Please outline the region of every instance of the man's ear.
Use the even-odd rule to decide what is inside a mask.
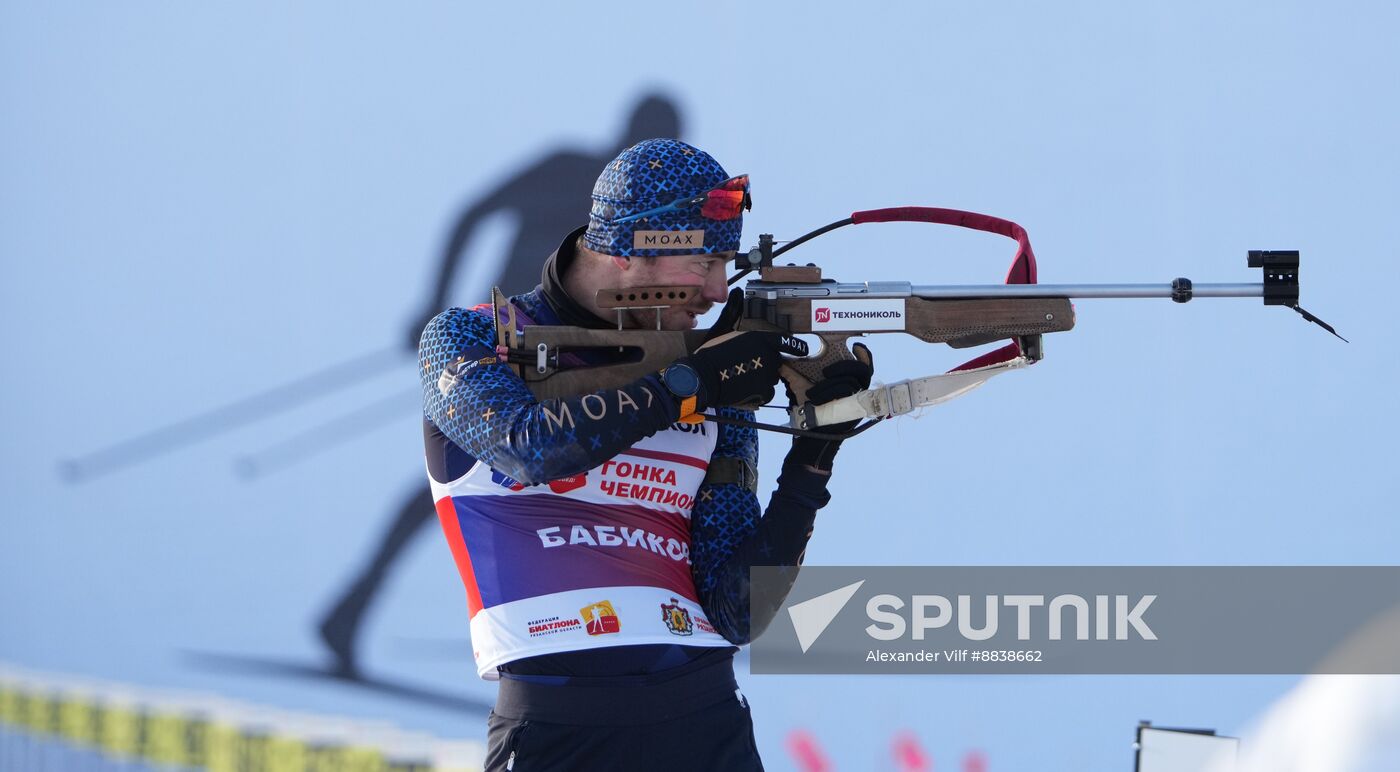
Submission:
[[[632,264],[630,257],[620,256],[609,256],[617,268],[624,271],[629,270]]]

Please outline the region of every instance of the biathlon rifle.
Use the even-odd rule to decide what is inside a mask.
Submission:
[[[1042,335],[1074,328],[1073,298],[1168,298],[1180,304],[1198,297],[1262,297],[1265,305],[1285,305],[1340,338],[1336,330],[1299,306],[1298,251],[1251,250],[1247,262],[1264,273],[1261,283],[1200,284],[1181,277],[1166,284],[1038,284],[1035,257],[1025,230],[1014,222],[982,214],[941,208],[903,207],[858,212],[776,248],[772,234],[762,234],[756,247],[734,259],[739,272],[728,281],[732,285],[755,270],[760,278],[745,283],[743,312],[734,329],[816,335],[823,345],[815,355],[786,359],[782,374],[800,403],[789,409],[790,426],[706,417],[791,434],[831,438],[852,436],[881,420],[959,397],[999,373],[1028,366],[1043,358]],[[615,330],[524,324],[498,288],[492,291],[498,356],[514,367],[537,398],[556,398],[621,386],[693,352],[704,343],[710,330],[667,331],[659,329],[663,309],[688,304],[699,289],[690,285],[599,290],[596,305],[617,312],[619,327]],[[900,281],[847,283],[823,277],[820,266],[776,265],[775,258],[817,236],[850,224],[911,221],[951,225],[1005,235],[1019,244],[1004,285],[916,285]],[[965,348],[1005,340],[1009,343],[942,374],[883,385],[818,407],[805,402],[805,387],[821,379],[825,366],[853,356],[846,344],[849,337],[890,332],[906,333],[927,342]],[[589,366],[576,355],[591,349],[621,350],[631,354],[625,361]],[[624,311],[655,310],[658,329],[621,329]],[[824,434],[819,427],[871,418],[844,435]]]

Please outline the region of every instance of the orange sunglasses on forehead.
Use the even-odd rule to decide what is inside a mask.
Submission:
[[[711,220],[722,221],[732,220],[740,216],[744,210],[750,210],[752,205],[748,175],[744,174],[729,179],[712,189],[702,194],[677,200],[663,206],[616,219],[614,222],[620,224],[675,211],[683,211],[697,207],[701,208],[701,215]]]

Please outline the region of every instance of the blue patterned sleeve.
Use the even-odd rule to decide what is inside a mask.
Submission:
[[[739,483],[702,484],[691,513],[692,573],[705,614],[720,633],[731,642],[741,646],[761,634],[776,613],[787,593],[765,594],[764,608],[750,608],[749,568],[756,565],[792,567],[786,587],[790,588],[812,532],[816,511],[828,503],[827,477],[797,465],[785,463],[766,512],[761,512],[757,494]],[[752,428],[719,423],[720,432],[713,458],[736,458],[756,469],[758,458],[758,432]],[[723,407],[720,414],[752,421],[754,413]]]
[[[463,450],[524,485],[534,485],[589,470],[645,437],[669,426],[678,416],[678,406],[656,376],[647,376],[624,386],[561,399],[538,400],[508,365],[497,362],[492,324],[489,315],[455,307],[436,316],[426,327],[420,340],[419,359],[425,417]]]

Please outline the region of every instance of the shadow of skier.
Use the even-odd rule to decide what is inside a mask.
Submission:
[[[556,248],[563,235],[580,224],[588,208],[592,186],[601,168],[622,150],[642,140],[655,137],[681,137],[681,117],[672,99],[655,93],[642,98],[633,109],[625,132],[616,145],[594,154],[565,150],[553,152],[511,176],[504,183],[472,203],[457,219],[441,257],[432,292],[410,330],[408,344],[416,354],[419,334],[433,316],[451,305],[448,299],[465,247],[484,218],[499,212],[511,212],[519,216],[519,227],[502,268],[490,283],[469,290],[483,298],[491,285],[499,285],[507,295],[525,292],[536,286],[543,259]],[[345,678],[359,677],[356,644],[366,614],[405,546],[436,513],[427,482],[420,483],[417,492],[398,511],[369,561],[363,565],[319,622],[318,632],[335,659],[331,671]]]

